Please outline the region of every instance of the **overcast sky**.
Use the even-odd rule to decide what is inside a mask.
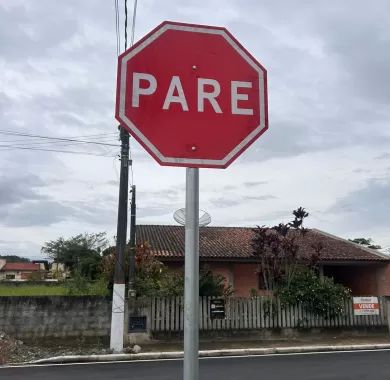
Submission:
[[[139,0],[135,37],[136,41],[164,20],[225,26],[268,70],[269,108],[269,130],[226,170],[206,169],[200,171],[201,207],[212,215],[212,225],[241,226],[269,225],[289,220],[292,209],[303,206],[311,213],[307,225],[347,238],[370,237],[385,247],[390,245],[390,1],[308,1],[209,0],[204,2],[188,0]],[[116,46],[114,0],[53,1],[49,0],[1,0],[0,8],[0,254],[17,254],[29,257],[39,256],[43,242],[63,236],[68,237],[81,232],[106,232],[113,238],[116,230],[119,164],[116,147],[61,143],[4,134],[5,131],[84,139],[117,144],[117,123],[114,118],[114,97],[116,82]],[[133,169],[138,198],[138,223],[174,223],[172,215],[175,210],[184,206],[185,169],[160,167],[132,140]],[[3,145],[77,151],[106,155],[101,157],[9,148]],[[120,0],[122,50],[124,14],[123,0]],[[128,1],[131,18],[132,0]]]

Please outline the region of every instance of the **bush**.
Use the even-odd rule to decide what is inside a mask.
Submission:
[[[233,291],[230,285],[226,285],[226,281],[225,277],[219,274],[215,274],[209,269],[206,267],[200,271],[199,284],[199,294],[201,297],[206,296],[227,297],[232,295]]]
[[[109,295],[108,285],[108,281],[103,277],[102,277],[95,281],[89,281],[79,273],[77,272],[71,280],[67,280],[64,284],[66,291],[66,295],[74,296],[91,295],[98,295],[105,296]]]
[[[289,283],[283,282],[276,292],[279,297],[283,305],[293,305],[300,304],[308,311],[316,315],[329,319],[343,314],[344,310],[344,300],[350,296],[350,290],[339,284],[335,284],[333,279],[326,277],[320,278],[314,270],[302,267],[298,269]]]

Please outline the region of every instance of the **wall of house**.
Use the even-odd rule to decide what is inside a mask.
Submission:
[[[8,279],[7,276],[13,276],[15,280],[22,280],[22,275],[20,271],[3,271],[1,272],[0,273],[0,280],[3,280]]]
[[[8,271],[1,271],[0,274],[0,280],[14,279],[15,280],[28,280],[32,272],[33,271],[10,271],[6,270]],[[13,276],[13,278],[7,278],[7,276]]]
[[[335,282],[340,283],[351,289],[353,295],[389,295],[390,293],[385,293],[386,288],[385,284],[386,280],[385,278],[386,274],[382,266],[372,265],[360,265],[350,266],[344,265],[342,266],[324,266],[324,275],[330,277],[334,278]]]
[[[256,289],[259,295],[266,295],[267,291],[258,288],[257,264],[253,263],[249,263],[219,262],[213,262],[210,261],[206,262],[201,262],[201,268],[206,266],[211,269],[214,274],[219,274],[225,277],[227,283],[233,288],[235,297],[250,297],[250,289]],[[178,262],[166,261],[164,264],[169,268],[173,270],[184,270],[182,262]]]
[[[386,264],[386,265],[380,267],[377,272],[377,283],[378,295],[381,295],[390,296],[390,264]]]
[[[234,281],[233,266],[234,264],[227,263],[211,262],[206,263],[208,264],[203,264],[206,265],[212,271],[214,275],[220,275],[224,277],[226,281],[226,284],[231,286],[234,287]]]
[[[238,297],[250,297],[250,289],[255,289],[259,292],[258,285],[258,276],[256,272],[257,268],[257,265],[252,263],[235,263],[233,266],[234,288],[234,295]]]
[[[111,310],[111,298],[94,296],[74,296],[28,297],[6,297],[0,297],[0,330],[19,339],[61,337],[96,336],[108,336],[110,332]]]

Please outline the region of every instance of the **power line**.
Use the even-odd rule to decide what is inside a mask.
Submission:
[[[74,142],[52,141],[40,141],[42,140],[34,141],[27,141],[26,143],[26,139],[22,140],[4,140],[0,141],[0,144],[5,144],[14,146],[33,147],[41,147],[58,149],[60,147],[85,147],[87,146],[83,143]],[[101,146],[101,148],[106,148],[105,146]]]
[[[77,154],[93,156],[108,157],[112,157],[112,155],[94,153],[90,152],[70,151],[66,150],[46,149],[43,148],[29,147],[14,146],[12,145],[0,144],[0,147],[7,148],[9,148],[9,150],[15,149],[26,150],[45,151],[46,152],[56,152],[60,153]]]
[[[69,136],[66,138],[98,138],[99,136],[106,137],[112,136],[115,135],[116,137],[117,133],[115,132],[111,132],[107,133],[103,133],[91,134],[83,135]],[[28,134],[28,132],[24,131],[20,131],[10,130],[0,129],[0,132],[8,133],[21,134]]]
[[[120,52],[120,29],[119,24],[120,26],[119,11],[118,0],[114,0],[115,9],[115,13],[116,39],[116,46],[117,56],[119,56]]]
[[[131,47],[134,43],[135,30],[136,20],[137,2],[137,0],[134,0],[133,15],[132,23],[131,38]]]
[[[125,26],[124,30],[125,36],[125,51],[127,48],[127,21],[128,17],[126,16],[128,16],[127,7],[127,0],[125,0],[124,5],[125,3]]]
[[[36,135],[17,132],[11,132],[0,130],[0,134],[16,136],[22,136],[26,137],[43,139],[50,140],[62,141],[89,144],[108,146],[118,147],[118,145],[116,144],[112,144],[93,141],[80,140],[69,138],[49,137],[51,136]]]

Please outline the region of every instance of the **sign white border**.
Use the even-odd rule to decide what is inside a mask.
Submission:
[[[163,23],[163,25],[127,54],[122,57],[120,69],[119,110],[119,116],[126,124],[132,133],[136,135],[149,150],[162,163],[174,165],[174,164],[183,165],[193,165],[217,167],[225,167],[228,162],[233,158],[267,128],[266,122],[265,87],[265,74],[263,70],[223,29],[215,29],[207,27],[183,25],[171,23]],[[127,65],[128,61],[143,50],[147,46],[168,30],[178,30],[180,31],[221,35],[238,53],[258,74],[259,80],[259,96],[260,124],[243,140],[221,160],[198,159],[166,157],[147,138],[125,114],[126,83]]]

